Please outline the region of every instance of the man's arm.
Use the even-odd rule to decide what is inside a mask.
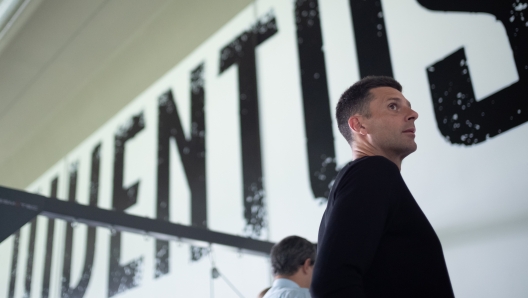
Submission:
[[[390,211],[395,202],[394,189],[400,175],[397,166],[389,160],[382,157],[370,157],[355,165],[344,175],[336,192],[331,212],[327,214],[327,223],[323,237],[318,244],[318,255],[315,267],[311,290],[313,297],[366,297],[363,285],[363,278],[373,260],[380,240],[384,232]]]

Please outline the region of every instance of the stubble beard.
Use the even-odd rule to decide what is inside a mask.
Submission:
[[[414,140],[406,140],[402,138],[392,137],[383,144],[384,150],[386,153],[392,156],[401,158],[402,160],[409,155],[417,150],[417,145]]]

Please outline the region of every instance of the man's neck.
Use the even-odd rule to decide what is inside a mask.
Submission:
[[[352,144],[351,148],[352,150],[352,155],[354,160],[360,158],[368,156],[382,156],[390,160],[397,165],[398,168],[401,172],[401,168],[402,158],[398,156],[389,154],[371,146],[363,146],[359,144],[353,143]]]

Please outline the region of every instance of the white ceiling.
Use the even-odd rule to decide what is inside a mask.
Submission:
[[[24,188],[103,124],[140,93],[160,77],[251,2],[251,0],[102,0],[31,0],[23,12],[0,42],[0,185],[17,188]]]

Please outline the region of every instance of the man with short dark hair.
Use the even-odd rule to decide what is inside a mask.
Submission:
[[[435,232],[408,189],[400,173],[402,160],[417,149],[415,141],[415,122],[418,116],[402,93],[402,86],[391,77],[366,77],[353,85],[342,95],[336,108],[336,116],[339,129],[351,147],[354,160],[341,169],[334,182],[319,230],[318,249],[318,260],[315,266],[311,292],[313,297],[404,297],[409,298],[454,297],[440,242]]]
[[[263,298],[310,298],[309,288],[312,280],[312,276],[316,255],[316,246],[302,237],[294,236],[290,236],[285,238],[273,246],[271,252],[271,264],[275,279],[272,286]]]

